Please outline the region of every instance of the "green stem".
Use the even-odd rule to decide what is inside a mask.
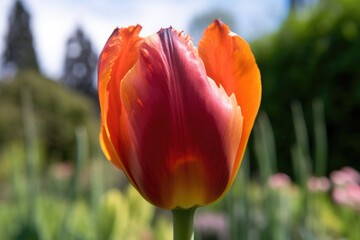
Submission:
[[[177,208],[172,210],[173,222],[173,228],[174,240],[189,240],[193,239],[193,223],[194,215],[196,208],[197,207],[191,207],[193,208],[185,209]]]

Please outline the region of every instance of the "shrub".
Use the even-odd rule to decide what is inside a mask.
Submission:
[[[280,165],[282,171],[289,172],[290,146],[294,143],[294,139],[290,105],[291,101],[298,100],[303,104],[307,125],[311,125],[311,104],[314,98],[320,97],[324,101],[327,126],[329,150],[329,170],[338,168],[345,164],[360,167],[359,162],[354,160],[360,155],[360,139],[357,135],[360,131],[360,84],[360,13],[360,6],[356,0],[331,0],[329,1],[320,1],[319,5],[312,9],[290,15],[276,34],[259,40],[254,43],[254,51],[262,74],[263,92],[262,109],[268,113],[273,125],[279,153],[279,158],[283,160]]]
[[[23,138],[24,132],[24,124],[27,119],[24,119],[23,111],[24,91],[29,93],[35,115],[36,131],[38,135],[39,142],[45,146],[45,152],[47,157],[53,159],[69,159],[73,158],[75,149],[75,128],[81,125],[86,127],[93,142],[89,144],[97,144],[98,121],[96,111],[93,103],[87,98],[64,87],[58,83],[45,78],[37,73],[32,71],[19,72],[13,79],[6,79],[1,82],[0,89],[0,146]]]

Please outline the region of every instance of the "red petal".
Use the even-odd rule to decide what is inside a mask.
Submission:
[[[121,98],[123,103],[129,137],[129,147],[122,157],[123,166],[126,173],[131,173],[129,177],[144,197],[154,204],[160,207],[170,209],[177,207],[187,208],[197,205],[204,205],[212,202],[218,198],[226,188],[231,177],[242,131],[242,114],[234,96],[230,97],[211,80],[206,75],[203,64],[188,38],[171,29],[165,29],[145,39],[140,48],[139,60],[124,78],[121,84]]]

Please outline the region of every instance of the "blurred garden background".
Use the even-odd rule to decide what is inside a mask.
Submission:
[[[262,0],[224,1],[220,4],[214,1],[134,1],[117,10],[121,2],[107,1],[72,1],[69,9],[52,1],[1,0],[0,42],[2,47],[0,73],[0,239],[59,239],[172,239],[171,217],[168,212],[157,209],[148,203],[130,186],[123,174],[108,163],[102,154],[98,144],[99,114],[96,86],[97,57],[114,27],[140,23],[147,35],[171,24],[194,37],[195,45],[205,27],[215,18],[220,18],[248,40],[253,50],[262,75],[263,95],[261,107],[242,166],[231,190],[221,201],[198,210],[195,222],[195,239],[306,239],[360,239],[360,7],[359,0]],[[90,8],[100,14],[86,15],[82,9]],[[144,22],[134,22],[132,15],[141,15]],[[165,26],[159,14],[164,5]],[[69,35],[59,36],[65,24]],[[169,5],[178,12],[166,12]],[[110,16],[100,21],[105,14]]]

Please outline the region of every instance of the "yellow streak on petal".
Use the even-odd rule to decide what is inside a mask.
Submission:
[[[100,136],[99,137],[100,141],[100,145],[103,152],[106,158],[110,161],[117,167],[122,170],[123,170],[123,167],[121,162],[111,142],[110,142],[105,129],[102,125],[100,132]]]
[[[205,191],[210,187],[206,185],[205,178],[204,174],[210,174],[204,172],[204,168],[201,161],[192,157],[187,157],[185,158],[176,160],[176,164],[172,167],[171,172],[172,179],[169,181],[173,183],[169,185],[174,187],[171,189],[173,198],[169,202],[170,206],[167,208],[172,209],[177,207],[184,208],[189,208],[193,207],[195,202],[200,206],[205,205],[207,202],[206,195]]]

